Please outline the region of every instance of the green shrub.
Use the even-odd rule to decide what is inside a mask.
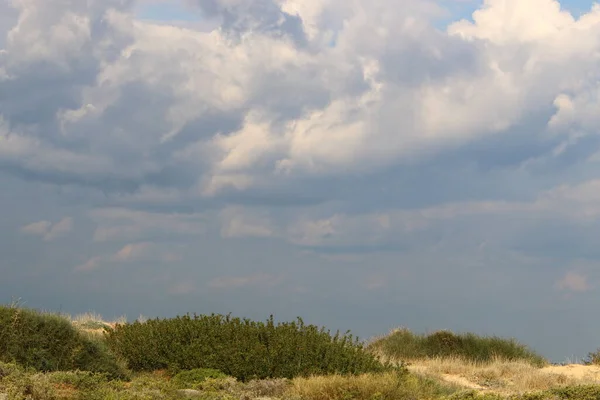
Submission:
[[[556,396],[559,400],[596,400],[600,399],[600,386],[596,385],[582,385],[580,386],[571,386],[560,388],[553,389],[547,392]]]
[[[489,362],[496,358],[512,361],[522,360],[541,367],[547,363],[545,359],[514,339],[507,339],[495,337],[483,337],[471,333],[457,334],[447,331],[440,331],[427,335],[421,335],[415,334],[406,329],[402,329],[395,332],[370,344],[369,349],[380,352],[393,359],[414,360],[414,359],[440,357],[444,358],[453,357],[459,357],[478,362]]]
[[[212,368],[243,381],[268,378],[289,378],[328,373],[351,374],[380,371],[386,369],[375,356],[366,351],[361,343],[348,333],[331,335],[330,331],[311,325],[305,325],[299,317],[297,321],[275,324],[272,316],[266,323],[220,315],[200,316],[195,314],[171,319],[157,319],[120,325],[107,333],[107,343],[113,351],[127,360],[129,367],[135,371],[147,371],[163,369],[178,370],[189,370],[199,368]]]
[[[29,309],[0,306],[0,361],[16,364],[39,371],[52,371],[79,370],[105,373],[113,378],[122,378],[126,376],[126,370],[118,363],[116,358],[101,341],[95,341],[82,335],[70,322],[60,316],[49,314],[43,314]]]
[[[587,365],[600,365],[600,349],[598,349],[594,352],[590,352],[585,360],[583,360],[583,363]]]

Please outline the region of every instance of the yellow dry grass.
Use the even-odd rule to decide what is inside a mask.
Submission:
[[[413,375],[405,377],[400,377],[394,372],[376,374],[364,374],[356,376],[343,376],[339,375],[321,376],[315,376],[307,378],[297,378],[292,381],[292,386],[288,389],[287,395],[292,398],[299,398],[305,400],[330,400],[343,399],[364,400],[418,398],[426,400],[439,398],[440,394],[448,394],[460,388],[456,385],[451,383],[438,383],[431,379]]]
[[[506,361],[499,359],[489,363],[476,363],[456,358],[454,359],[429,359],[413,361],[408,368],[416,374],[443,381],[455,383],[464,387],[481,391],[502,394],[517,394],[573,385],[592,384],[600,384],[600,367],[579,365],[553,366],[538,368],[524,362]]]

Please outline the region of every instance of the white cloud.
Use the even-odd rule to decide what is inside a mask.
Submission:
[[[179,261],[180,257],[176,254],[161,249],[161,246],[155,243],[145,242],[130,243],[125,245],[115,252],[91,257],[85,262],[75,267],[74,271],[87,272],[95,270],[102,266],[110,266],[121,263],[132,263],[145,260],[161,260],[166,263]]]
[[[76,272],[87,272],[92,271],[96,269],[101,265],[103,261],[103,257],[92,257],[82,264],[79,265],[74,268],[75,273]]]
[[[32,223],[25,226],[21,227],[21,232],[32,235],[45,235],[48,231],[52,225],[52,223],[48,221],[40,221],[38,222]]]
[[[45,241],[53,241],[69,233],[73,228],[73,220],[71,217],[67,217],[53,224],[49,221],[41,221],[29,224],[21,228],[21,232],[32,235],[42,236]]]
[[[52,226],[50,230],[45,234],[44,239],[46,241],[51,241],[61,237],[65,235],[70,232],[73,228],[73,218],[67,217]]]
[[[474,38],[487,40],[495,44],[507,44],[517,42],[534,42],[547,40],[561,34],[563,30],[568,29],[576,22],[570,13],[561,9],[560,1],[554,0],[532,0],[525,2],[514,0],[485,0],[482,8],[474,12],[473,16],[474,24],[463,20],[450,26],[450,31],[470,39]]]
[[[131,261],[136,260],[145,255],[151,248],[151,243],[132,243],[125,246],[115,254],[114,259],[116,261],[128,262]]]
[[[206,32],[133,20],[129,2],[19,2],[20,17],[10,34],[0,63],[14,84],[25,85],[31,78],[27,73],[43,59],[56,67],[51,78],[60,97],[43,122],[55,132],[47,137],[24,117],[25,109],[12,99],[4,117],[11,125],[9,138],[0,149],[0,161],[34,172],[39,180],[65,179],[107,188],[107,182],[136,189],[168,167],[194,176],[207,197],[229,190],[244,191],[263,185],[274,185],[309,174],[316,176],[368,172],[398,164],[420,161],[482,138],[505,134],[531,112],[558,109],[549,126],[567,133],[577,124],[587,124],[590,132],[595,125],[593,93],[597,86],[592,75],[599,63],[591,55],[600,45],[595,36],[600,9],[595,8],[577,21],[552,0],[535,0],[535,4],[489,0],[474,16],[475,22],[462,21],[450,25],[447,33],[435,30],[430,20],[443,14],[439,4],[426,1],[407,1],[400,7],[383,0],[368,5],[337,0],[300,2],[263,0],[256,4],[212,0],[191,2],[222,22],[221,30]],[[39,86],[35,94],[46,107],[50,105]],[[201,123],[213,117],[214,124]],[[39,34],[44,27],[51,33]]]
[[[557,282],[557,287],[561,290],[565,291],[580,292],[585,292],[591,289],[591,286],[588,281],[587,277],[578,273],[570,271],[562,278]]]

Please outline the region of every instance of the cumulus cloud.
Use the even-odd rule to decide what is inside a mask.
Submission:
[[[389,245],[390,237],[407,238],[449,216],[485,214],[559,214],[567,218],[591,218],[596,212],[593,199],[580,201],[573,197],[593,190],[594,180],[565,189],[557,178],[552,192],[547,186],[534,203],[497,199],[438,205],[414,211],[377,206],[379,199],[371,199],[376,212],[366,213],[316,207],[299,216],[273,216],[267,211],[253,211],[207,199],[245,199],[262,192],[262,201],[293,190],[322,193],[320,202],[336,201],[321,185],[358,175],[376,176],[394,169],[436,164],[460,155],[462,163],[479,162],[475,149],[488,139],[500,155],[522,144],[529,146],[512,165],[531,178],[554,159],[577,157],[585,146],[587,154],[576,162],[592,165],[600,146],[585,140],[595,134],[598,87],[593,74],[598,61],[589,56],[599,45],[594,34],[600,11],[596,6],[577,20],[554,0],[537,0],[533,3],[488,1],[468,20],[456,21],[443,32],[431,22],[444,13],[439,3],[410,0],[392,14],[389,1],[381,0],[367,5],[331,0],[301,2],[264,0],[252,3],[217,0],[187,1],[220,26],[210,32],[135,20],[131,1],[87,2],[15,2],[1,21],[6,33],[0,64],[7,77],[0,81],[4,93],[31,93],[26,103],[13,96],[4,98],[0,126],[5,139],[0,147],[0,168],[27,179],[92,186],[103,190],[118,207],[93,210],[89,217],[97,224],[94,241],[122,240],[132,242],[168,234],[197,235],[205,232],[207,213],[166,214],[170,208],[218,209],[222,237],[258,236],[269,237],[281,232],[293,243],[303,246]],[[53,227],[42,224],[27,229],[40,230],[50,239],[68,231],[72,222],[64,221]],[[352,196],[361,197],[360,188],[348,184],[342,207],[352,209]],[[531,112],[541,115],[535,130],[518,135]],[[154,206],[158,212],[134,210]],[[47,93],[53,93],[56,99],[49,103]],[[389,186],[391,175],[381,183]],[[45,28],[49,35],[37,35]]]
[[[598,8],[576,20],[551,0],[536,0],[535,6],[512,0],[508,5],[490,0],[474,16],[474,22],[459,21],[441,33],[430,22],[443,11],[432,1],[408,1],[394,13],[387,12],[393,4],[383,0],[365,6],[336,0],[303,2],[263,0],[251,3],[216,0],[188,2],[209,17],[219,19],[221,28],[208,32],[132,20],[131,2],[60,3],[65,15],[54,2],[17,2],[18,21],[8,34],[1,64],[8,75],[3,93],[16,92],[17,86],[32,83],[31,78],[52,80],[58,99],[48,103],[42,82],[31,86],[42,103],[34,115],[14,97],[3,100],[7,140],[0,153],[4,167],[36,179],[92,185],[108,190],[133,191],[150,182],[167,188],[177,183],[165,178],[167,170],[193,179],[178,183],[209,197],[230,189],[241,192],[257,187],[280,185],[287,179],[362,171],[367,173],[401,163],[417,162],[483,138],[506,134],[530,112],[558,110],[547,123],[561,132],[575,128],[568,121],[594,119],[589,91],[596,86],[591,75],[597,61],[587,56],[598,46],[593,35]],[[43,63],[52,67],[45,76],[34,69]],[[32,35],[44,27],[50,28],[51,35]],[[572,143],[558,137],[556,146]],[[238,39],[230,41],[229,33],[236,32]],[[532,18],[542,12],[546,18]],[[581,112],[591,117],[579,119]]]

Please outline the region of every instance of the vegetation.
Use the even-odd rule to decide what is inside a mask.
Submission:
[[[201,368],[215,369],[242,381],[270,378],[289,378],[319,374],[356,374],[368,372],[380,372],[391,367],[381,364],[377,357],[365,350],[362,344],[350,334],[340,335],[338,331],[333,337],[328,330],[311,325],[305,325],[300,318],[296,322],[275,324],[272,317],[265,323],[219,315],[199,316],[194,314],[170,319],[157,319],[129,324],[119,324],[107,333],[107,343],[114,352],[127,360],[129,368],[135,371],[148,371],[168,369],[174,372]]]
[[[204,382],[208,379],[223,379],[228,377],[227,375],[218,370],[205,368],[200,368],[202,369],[197,369],[182,371],[173,376],[172,381],[182,386],[192,387],[192,388],[196,385],[202,384]]]
[[[549,371],[556,367],[540,368],[544,360],[515,341],[445,332],[419,336],[406,331],[397,331],[366,346],[350,335],[331,334],[323,328],[304,324],[300,318],[296,322],[275,324],[272,317],[265,323],[215,315],[149,320],[144,322],[109,324],[94,315],[81,316],[71,321],[63,317],[15,307],[2,307],[0,313],[0,400],[168,400],[172,399],[231,400],[573,400],[600,400],[600,387],[592,377],[577,377]],[[395,367],[378,361],[387,355],[388,359],[410,360],[410,364],[400,363]],[[399,341],[398,332],[404,335]]]
[[[196,385],[196,389],[189,389],[188,385],[176,380],[161,372],[135,374],[129,382],[108,380],[105,375],[78,371],[42,373],[23,369],[14,365],[0,363],[0,393],[6,393],[8,400],[172,400],[178,399],[227,400],[244,400],[269,398],[275,400],[460,400],[596,400],[600,398],[600,385],[567,386],[522,394],[505,395],[496,393],[462,389],[455,385],[447,384],[432,378],[400,371],[354,375],[332,375],[273,380],[257,380],[244,383],[231,378],[206,378],[201,385]]]
[[[309,400],[373,400],[396,399],[441,399],[454,393],[458,389],[450,385],[443,385],[433,380],[404,372],[389,372],[377,374],[365,374],[357,376],[341,376],[337,375],[294,379],[292,388],[287,392],[293,398],[299,398]]]
[[[87,337],[80,332],[66,319],[58,315],[46,314],[23,308],[1,306],[0,311],[0,361],[11,363],[44,372],[53,371],[82,370],[108,374],[112,378],[122,378],[126,376],[126,371],[119,363],[117,359],[108,349],[104,342]]]
[[[368,348],[392,360],[412,360],[436,358],[463,358],[470,361],[479,362],[489,362],[499,359],[511,361],[525,361],[537,366],[543,366],[548,363],[544,358],[513,339],[507,339],[495,337],[483,337],[471,333],[457,334],[447,331],[440,331],[429,334],[416,334],[406,329],[399,329],[386,336],[371,343]]]
[[[589,365],[600,365],[600,349],[595,350],[597,351],[591,352],[590,352],[585,360],[583,360],[584,364]]]

